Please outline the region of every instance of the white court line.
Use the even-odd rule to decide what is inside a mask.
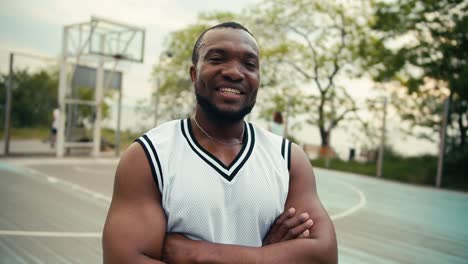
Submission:
[[[109,172],[109,170],[90,169],[82,168],[84,167],[74,166],[73,169],[79,172],[89,173],[98,174],[108,174]]]
[[[99,238],[101,237],[101,233],[93,232],[56,232],[34,231],[24,231],[4,230],[0,230],[0,236],[17,236],[38,237],[52,237],[73,238]]]
[[[13,166],[8,166],[8,163],[5,163],[5,169],[13,171],[22,175],[26,172],[32,175],[36,175],[44,179],[48,182],[52,184],[59,184],[63,185],[68,188],[76,191],[81,192],[94,198],[100,200],[102,200],[108,203],[111,201],[111,198],[103,194],[91,190],[74,183],[48,175],[31,168],[22,166],[21,167]],[[0,161],[0,168],[2,168],[2,164]],[[24,175],[27,176],[29,175]]]
[[[336,220],[350,215],[354,213],[366,205],[367,201],[365,196],[363,192],[358,188],[352,184],[337,180],[340,183],[348,187],[359,195],[359,201],[357,204],[350,208],[344,211],[330,216],[332,220]]]
[[[0,230],[0,236],[16,236],[39,237],[51,237],[74,238],[100,238],[102,233],[90,232],[57,232],[35,231],[4,230]],[[34,174],[44,178],[51,184],[61,184],[73,190],[87,194],[96,199],[105,201],[110,203],[111,198],[107,196],[97,192],[88,189],[77,184],[53,177],[43,173],[27,167],[23,167],[23,169],[32,174]]]
[[[45,237],[57,237],[80,238],[100,238],[102,233],[84,232],[55,232],[33,231],[20,231],[4,230],[0,230],[0,235],[11,236]],[[62,184],[70,188],[84,193],[90,195],[95,198],[110,202],[111,198],[104,195],[100,193],[92,191],[88,189],[73,183],[60,179],[53,177],[47,175],[30,168],[26,169],[31,173],[36,174],[46,178],[48,182],[55,184],[57,183]],[[358,188],[352,184],[337,180],[340,183],[348,187],[359,195],[359,202],[352,207],[342,212],[330,216],[332,220],[340,219],[353,214],[366,205],[367,201],[365,196],[363,192]]]
[[[74,183],[61,179],[54,177],[48,175],[30,168],[25,168],[29,173],[38,175],[45,178],[47,181],[53,184],[61,184],[71,189],[88,195],[96,199],[105,201],[106,202],[111,202],[111,198],[103,194],[91,190]]]
[[[21,159],[13,159],[15,158],[9,159],[2,159],[1,162],[19,165],[74,165],[98,164],[109,165],[117,165],[119,160],[118,158],[43,158],[31,159],[27,158]]]
[[[78,238],[100,238],[102,233],[80,232],[49,232],[27,231],[14,231],[0,230],[0,235],[13,236],[43,237],[55,237]],[[336,181],[348,187],[358,194],[360,199],[358,203],[352,207],[340,213],[336,214],[330,216],[332,220],[336,220],[350,215],[354,213],[366,205],[367,200],[363,192],[355,186],[351,184],[341,181]],[[51,178],[55,179],[55,178],[48,176],[48,181],[50,177]]]

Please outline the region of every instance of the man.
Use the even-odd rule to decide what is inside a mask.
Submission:
[[[59,107],[58,106],[53,110],[52,115],[52,121],[50,135],[50,145],[52,148],[55,147],[58,126],[60,113]]]
[[[190,72],[197,100],[195,114],[189,119],[172,121],[151,130],[132,144],[122,157],[116,172],[113,196],[103,234],[104,263],[111,263],[198,263],[337,263],[337,246],[333,225],[318,198],[312,168],[305,153],[296,145],[265,130],[243,121],[244,116],[250,112],[255,103],[260,80],[259,67],[259,51],[256,41],[247,29],[233,21],[212,27],[201,34],[194,47]]]

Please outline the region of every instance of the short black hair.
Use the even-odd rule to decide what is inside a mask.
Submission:
[[[225,22],[218,24],[207,29],[203,31],[197,39],[193,48],[192,55],[192,64],[195,65],[197,64],[199,57],[199,50],[205,33],[211,30],[218,28],[230,28],[243,30],[250,34],[253,38],[254,37],[250,31],[247,28],[240,24],[236,22]]]

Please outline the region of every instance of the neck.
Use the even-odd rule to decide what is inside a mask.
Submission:
[[[201,128],[203,130],[212,137],[218,140],[228,143],[232,143],[239,142],[243,139],[244,127],[244,123],[243,119],[238,121],[229,121],[215,119],[206,114],[198,105],[195,114],[193,118],[196,118],[196,121]]]

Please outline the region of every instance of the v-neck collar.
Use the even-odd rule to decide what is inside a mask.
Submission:
[[[255,139],[254,130],[252,124],[248,124],[244,122],[245,130],[243,142],[243,146],[235,158],[228,167],[223,163],[216,157],[209,152],[200,145],[196,139],[193,133],[191,125],[190,118],[187,119],[181,120],[181,127],[182,133],[189,145],[192,150],[203,160],[209,165],[213,168],[222,176],[228,181],[232,181],[232,180],[246,162],[250,156],[253,150]]]

